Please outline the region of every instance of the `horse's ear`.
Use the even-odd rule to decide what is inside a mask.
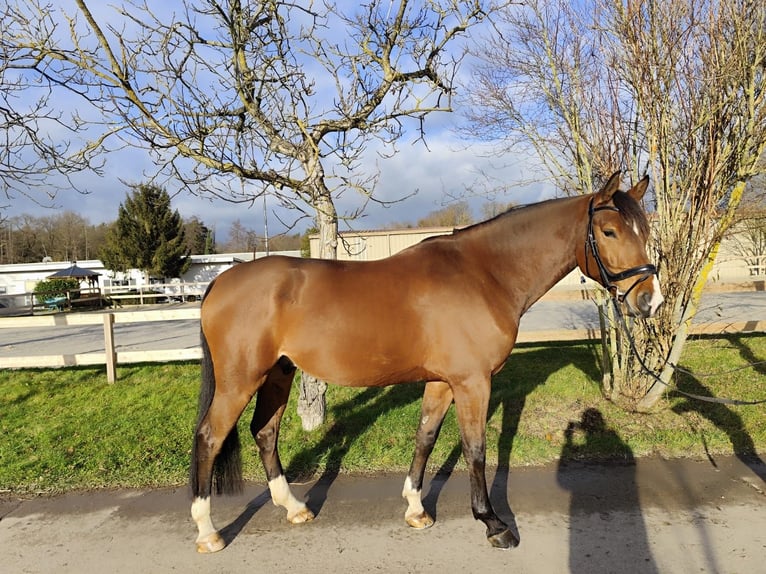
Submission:
[[[646,175],[634,186],[627,192],[631,197],[637,201],[640,201],[643,197],[648,187],[649,183],[649,177],[650,176]]]
[[[612,197],[614,193],[618,191],[620,182],[621,172],[617,171],[612,175],[602,189],[598,194],[599,203],[605,203],[609,201]]]

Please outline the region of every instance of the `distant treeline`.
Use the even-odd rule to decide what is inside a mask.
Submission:
[[[85,218],[71,211],[65,211],[54,215],[38,217],[26,214],[0,220],[0,264],[40,262],[48,256],[54,261],[69,261],[99,259],[101,250],[105,247],[107,233],[116,222],[93,225]],[[190,254],[260,252],[267,251],[265,236],[246,226],[238,219],[231,224],[223,242],[216,241],[219,230],[212,229],[196,216],[183,219],[186,245]],[[476,221],[467,202],[459,201],[433,211],[415,222],[401,222],[388,224],[385,228],[459,227],[471,224]],[[273,235],[268,240],[268,251],[306,250],[308,245],[307,235],[311,233],[311,229],[303,233]],[[483,205],[479,215],[480,219],[488,219],[514,205],[490,201]]]
[[[55,261],[69,261],[99,259],[101,251],[105,244],[107,233],[115,222],[93,225],[85,218],[71,211],[65,211],[54,215],[39,217],[26,214],[0,220],[0,264],[42,262],[46,258]],[[266,251],[265,238],[237,220],[231,225],[225,242],[219,243],[215,241],[216,231],[209,228],[197,216],[183,220],[186,245],[190,254]],[[300,250],[302,237],[298,233],[290,235],[279,235],[269,238],[269,251]],[[213,241],[207,241],[210,235]]]

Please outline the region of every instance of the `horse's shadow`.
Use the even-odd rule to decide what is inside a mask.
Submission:
[[[488,418],[502,407],[501,428],[498,440],[498,463],[494,478],[489,487],[492,503],[497,513],[518,536],[518,529],[507,496],[510,467],[509,462],[514,440],[527,397],[537,386],[545,383],[552,374],[569,365],[574,365],[594,381],[599,377],[595,345],[568,347],[566,352],[562,352],[561,345],[554,345],[512,354],[503,370],[495,376],[491,392]],[[385,412],[421,400],[424,384],[418,383],[386,388],[368,388],[352,399],[331,407],[336,420],[320,442],[299,452],[292,460],[285,473],[289,480],[315,474],[319,467],[318,461],[326,460],[321,474],[306,493],[306,505],[318,515],[326,501],[330,489],[341,470],[343,459],[355,441]],[[459,439],[431,479],[423,501],[424,508],[436,519],[438,497],[456,467],[462,453]],[[220,532],[227,544],[237,536],[250,520],[270,499],[269,491],[265,490],[250,502],[242,513]],[[416,422],[413,420],[413,451]]]
[[[286,472],[288,478],[298,475],[299,471],[293,469],[302,469],[299,474],[314,476],[318,468],[317,460],[326,460],[321,474],[315,481],[307,493],[306,504],[315,514],[319,514],[326,500],[330,488],[341,471],[343,459],[351,447],[382,414],[417,401],[423,396],[424,383],[418,383],[386,388],[368,388],[355,397],[332,408],[336,416],[335,421],[318,444],[296,454]],[[417,422],[413,420],[413,433]]]
[[[221,529],[219,533],[225,541],[226,546],[230,545],[233,541],[245,527],[253,517],[265,504],[271,500],[270,490],[266,489],[248,503],[240,515],[233,521]]]
[[[318,515],[327,498],[328,491],[340,472],[343,459],[353,444],[381,414],[419,400],[423,392],[423,383],[386,388],[368,388],[351,399],[328,407],[334,415],[335,421],[328,429],[320,442],[297,453],[293,458],[285,473],[289,480],[301,479],[315,476],[320,467],[319,461],[325,461],[321,475],[313,483],[307,494],[306,504],[314,514]],[[232,522],[219,531],[227,545],[236,537],[258,511],[271,499],[270,492],[266,489],[248,503],[244,511]]]

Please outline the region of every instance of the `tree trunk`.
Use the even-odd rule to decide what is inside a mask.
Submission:
[[[297,410],[302,422],[302,428],[307,431],[314,430],[324,422],[326,407],[325,392],[328,384],[302,371]],[[319,258],[324,259],[337,259],[338,227],[337,213],[329,192],[323,184],[319,182],[319,190],[315,197],[315,206],[320,239]]]
[[[689,335],[692,320],[698,309],[704,287],[706,283],[716,259],[720,242],[717,242],[710,254],[706,263],[698,277],[689,300],[683,310],[682,315],[673,335],[673,343],[666,364],[659,376],[660,380],[654,382],[637,406],[638,412],[650,412],[669,387],[674,371],[672,366],[679,363],[683,349]]]
[[[310,431],[319,427],[325,421],[326,407],[325,391],[327,387],[326,383],[304,372],[301,372],[300,392],[298,397],[297,412],[301,419],[302,427],[305,431]]]
[[[722,216],[717,221],[715,238],[710,247],[700,273],[696,276],[693,289],[689,300],[682,309],[681,318],[674,331],[671,350],[660,375],[660,382],[656,380],[636,407],[639,412],[646,412],[653,408],[666,391],[674,373],[674,365],[679,364],[684,346],[688,338],[692,321],[698,310],[702,295],[704,289],[719,253],[724,232],[732,226],[746,186],[745,181],[739,181],[734,187],[728,199],[728,205]]]

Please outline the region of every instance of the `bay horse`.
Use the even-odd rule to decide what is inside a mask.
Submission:
[[[514,346],[521,317],[530,306],[576,266],[624,302],[628,314],[652,317],[663,300],[655,266],[648,262],[645,246],[650,230],[640,202],[648,185],[648,176],[626,192],[619,191],[619,171],[595,194],[555,199],[511,210],[485,222],[421,242],[386,259],[366,262],[319,260],[274,256],[238,265],[220,274],[209,286],[201,306],[202,379],[199,412],[191,461],[192,516],[198,529],[197,550],[204,553],[222,550],[226,543],[212,523],[210,499],[214,479],[218,493],[234,493],[241,482],[236,422],[254,395],[258,395],[250,429],[259,450],[273,503],[286,509],[288,522],[300,523],[314,519],[312,511],[292,494],[279,458],[276,440],[296,369],[343,386],[380,386],[426,380],[413,460],[402,490],[407,503],[405,522],[415,528],[428,528],[435,520],[422,508],[421,491],[426,465],[448,408],[454,402],[461,435],[463,453],[469,469],[472,515],[484,523],[489,544],[505,548],[516,546],[520,540],[496,514],[489,500],[485,475],[485,432],[492,375],[501,369]]]

